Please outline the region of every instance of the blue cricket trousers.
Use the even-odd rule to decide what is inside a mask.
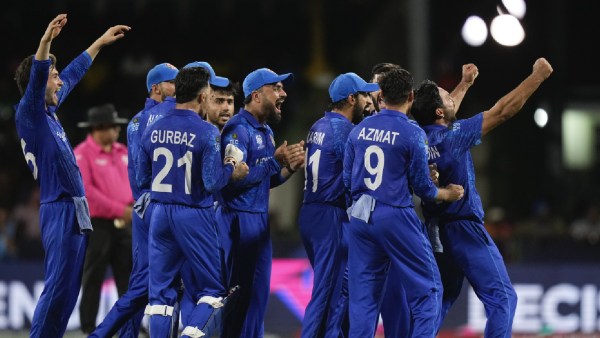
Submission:
[[[119,298],[102,322],[88,338],[106,338],[113,337],[121,327],[120,338],[137,338],[139,335],[139,329],[144,313],[145,306],[148,304],[148,251],[149,219],[152,212],[152,208],[153,204],[151,203],[146,210],[142,220],[135,212],[132,215],[132,235],[133,265],[128,287],[128,291]]]
[[[375,331],[377,319],[380,312],[380,305],[389,268],[396,268],[400,277],[400,282],[406,293],[406,299],[411,313],[412,337],[435,337],[442,296],[442,288],[438,270],[424,226],[417,216],[413,208],[398,208],[377,201],[368,223],[353,217],[350,220],[348,246],[349,250],[348,267],[349,276],[350,316],[350,337],[359,338],[372,337]]]
[[[512,334],[512,324],[517,303],[517,296],[509,278],[503,259],[494,242],[480,222],[463,220],[446,223],[440,223],[440,239],[443,246],[443,253],[435,253],[444,287],[444,293],[438,331],[449,309],[459,296],[465,275],[478,297],[484,303],[487,319],[484,337],[492,337],[509,338]]]
[[[40,204],[40,223],[42,240],[45,252],[44,267],[45,273],[43,290],[34,311],[30,337],[62,337],[77,300],[81,285],[82,272],[87,243],[87,236],[81,234],[76,217],[75,203],[68,201],[58,201]]]
[[[264,320],[270,289],[270,282],[272,258],[272,247],[267,213],[256,213],[231,210],[221,206],[218,216],[219,229],[227,234],[227,228],[231,239],[231,247],[230,286],[239,285],[238,295],[235,303],[229,304],[223,322],[223,329],[220,337],[235,338],[262,338],[264,334]]]
[[[217,298],[226,296],[226,291],[222,281],[221,270],[221,255],[213,208],[197,208],[174,204],[155,203],[150,223],[149,258],[149,279],[150,283],[149,300],[150,305],[173,307],[178,299],[178,291],[171,286],[176,285],[180,275],[183,280],[185,287],[197,303],[188,316],[188,326],[201,330],[209,320],[215,308],[210,303],[202,302],[205,297]],[[172,316],[155,314],[150,317],[150,331],[153,338],[166,338],[170,336]],[[189,269],[182,269],[184,262],[189,265]],[[212,332],[202,332],[209,337]]]
[[[300,233],[309,260],[314,271],[313,284],[311,299],[305,311],[303,322],[302,333],[302,338],[338,338],[341,334],[347,337],[347,332],[341,333],[342,323],[346,316],[348,298],[342,296],[342,286],[347,263],[347,246],[344,240],[343,232],[344,225],[348,222],[346,209],[328,204],[312,203],[302,205],[299,216]]]

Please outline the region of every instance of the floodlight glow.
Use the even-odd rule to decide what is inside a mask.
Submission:
[[[526,4],[525,4],[524,0],[502,0],[503,5],[507,9],[509,13],[519,19],[523,18],[526,12]]]
[[[477,16],[469,16],[466,20],[462,28],[462,36],[464,41],[469,45],[475,47],[481,46],[485,42],[488,34],[487,27],[483,19]]]
[[[515,46],[521,43],[525,36],[524,30],[517,18],[511,15],[506,14],[502,14],[495,17],[492,22],[490,28],[490,32],[493,38],[500,44],[506,46]]]
[[[537,108],[534,114],[534,120],[538,127],[543,128],[545,127],[549,119],[548,113],[542,108]]]

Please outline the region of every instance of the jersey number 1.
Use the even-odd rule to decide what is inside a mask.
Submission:
[[[311,169],[312,183],[312,192],[316,192],[318,187],[318,172],[320,160],[321,150],[317,149],[309,158],[307,153],[308,160],[307,158],[306,162],[307,164],[305,168],[305,180],[304,191],[306,188],[308,177],[307,173],[309,165]]]

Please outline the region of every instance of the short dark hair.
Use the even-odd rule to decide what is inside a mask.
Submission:
[[[33,63],[34,55],[30,55],[22,60],[15,72],[15,81],[21,96],[23,96],[28,85],[30,77],[31,69]],[[50,54],[49,57],[51,61],[51,68],[56,68],[56,57],[52,54]]]
[[[390,105],[396,105],[405,103],[413,89],[413,77],[411,73],[404,69],[400,68],[396,68],[382,74],[378,82],[384,102]]]
[[[438,85],[434,82],[430,80],[426,80],[421,83],[419,87],[415,92],[415,97],[411,109],[411,113],[414,119],[422,126],[433,124],[438,118],[436,114],[436,109],[445,106],[439,92]]]
[[[239,95],[240,90],[239,83],[235,83],[231,82],[230,83],[227,87],[223,87],[211,86],[214,91],[219,93],[223,95],[229,95],[234,96],[234,98],[238,95]]]
[[[371,71],[371,81],[374,79],[375,75],[382,74],[386,73],[393,69],[401,69],[401,66],[391,63],[379,63],[374,66],[373,67]]]
[[[188,68],[184,68],[179,71],[175,79],[176,101],[178,103],[184,103],[192,101],[197,97],[201,90],[208,86],[209,74],[207,70],[202,67],[192,67]]]

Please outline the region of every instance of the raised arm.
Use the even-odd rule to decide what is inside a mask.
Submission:
[[[450,94],[454,102],[455,106],[455,112],[459,113],[458,112],[463,99],[465,95],[468,90],[474,83],[475,79],[478,75],[478,69],[476,65],[470,63],[462,66],[462,77],[460,82]]]
[[[35,55],[35,60],[48,60],[49,58],[51,43],[60,33],[62,29],[67,23],[67,14],[58,14],[49,24],[40,41],[38,49]]]
[[[90,45],[86,51],[90,56],[93,61],[99,52],[103,47],[111,44],[120,39],[124,37],[125,33],[132,29],[131,27],[124,25],[117,25],[109,28],[106,32]]]
[[[552,67],[545,58],[539,58],[534,62],[532,73],[526,78],[515,88],[496,102],[494,106],[488,110],[483,112],[482,132],[482,136],[486,134],[518,113],[528,99],[551,74],[553,71]]]

